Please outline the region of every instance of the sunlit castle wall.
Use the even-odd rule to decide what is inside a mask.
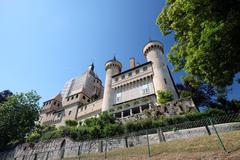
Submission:
[[[150,42],[146,44],[143,50],[144,55],[146,58],[148,62],[152,62],[153,74],[153,81],[155,89],[156,94],[158,90],[159,91],[166,91],[168,90],[172,92],[174,99],[178,99],[179,97],[175,88],[174,83],[172,79],[169,71],[164,61],[164,56],[163,45],[158,41],[150,41]]]

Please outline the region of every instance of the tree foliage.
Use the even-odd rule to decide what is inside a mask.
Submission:
[[[173,63],[175,71],[184,70],[196,80],[199,81],[203,81],[211,85],[223,88],[232,84],[235,74],[240,71],[240,46],[239,48],[240,40],[240,17],[240,1],[238,0],[167,0],[167,3],[157,19],[157,23],[160,27],[163,34],[167,35],[173,32],[175,37],[175,43],[170,52],[169,57],[170,62]]]
[[[165,103],[169,102],[173,100],[173,96],[171,91],[158,91],[157,94],[157,102],[160,104],[167,104]]]
[[[0,93],[0,103],[5,100],[6,100],[6,98],[13,95],[13,93],[9,90],[5,90],[1,92]]]
[[[31,92],[15,94],[6,98],[6,100],[2,101],[0,104],[0,149],[1,149],[5,148],[8,144],[23,140],[27,133],[31,131],[34,128],[35,124],[39,117],[39,106],[38,101],[40,98],[35,91],[31,91]]]
[[[186,79],[185,78],[183,84],[177,84],[176,87],[177,88],[179,93],[182,98],[186,97],[191,96],[194,102],[197,107],[205,106],[209,106],[214,103],[215,100],[217,95],[217,92],[215,88],[205,83],[201,82],[193,84],[192,82]]]

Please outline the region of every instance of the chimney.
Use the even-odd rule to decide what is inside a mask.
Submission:
[[[133,57],[131,58],[130,59],[130,69],[137,67],[136,66],[135,58]]]

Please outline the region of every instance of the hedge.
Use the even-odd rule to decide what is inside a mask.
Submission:
[[[91,125],[76,126],[75,123],[70,125],[64,126],[57,128],[51,126],[47,126],[38,128],[31,133],[27,138],[28,141],[36,141],[36,139],[41,140],[46,140],[64,137],[69,137],[77,141],[89,140],[107,137],[117,136],[130,133],[148,129],[167,126],[186,122],[199,120],[204,119],[210,116],[217,116],[225,114],[223,111],[215,109],[211,109],[206,112],[201,113],[194,111],[195,112],[190,112],[184,115],[176,115],[168,117],[164,116],[161,116],[156,119],[150,118],[140,120],[136,121],[129,121],[124,124],[119,124],[112,121],[112,120],[105,124],[103,123],[92,125],[96,118],[90,123]],[[108,121],[105,116],[103,121],[107,122]],[[112,117],[109,118],[112,119]]]

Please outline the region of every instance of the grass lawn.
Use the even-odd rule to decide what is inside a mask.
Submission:
[[[182,160],[186,159],[199,160],[212,160],[210,159],[217,160],[240,160],[240,131],[233,131],[235,132],[220,133],[220,137],[221,137],[226,148],[229,153],[225,153],[220,147],[216,135],[208,136],[197,137],[189,139],[184,139],[167,142],[162,143],[153,145],[150,146],[151,155],[151,159],[171,160],[173,159]],[[145,144],[145,146],[141,146],[114,150],[107,153],[108,159],[121,160],[127,159],[138,160],[143,160],[148,159],[148,148]],[[81,159],[104,159],[104,153],[97,153],[95,154],[83,154]],[[67,160],[74,160],[79,158],[73,158]]]

